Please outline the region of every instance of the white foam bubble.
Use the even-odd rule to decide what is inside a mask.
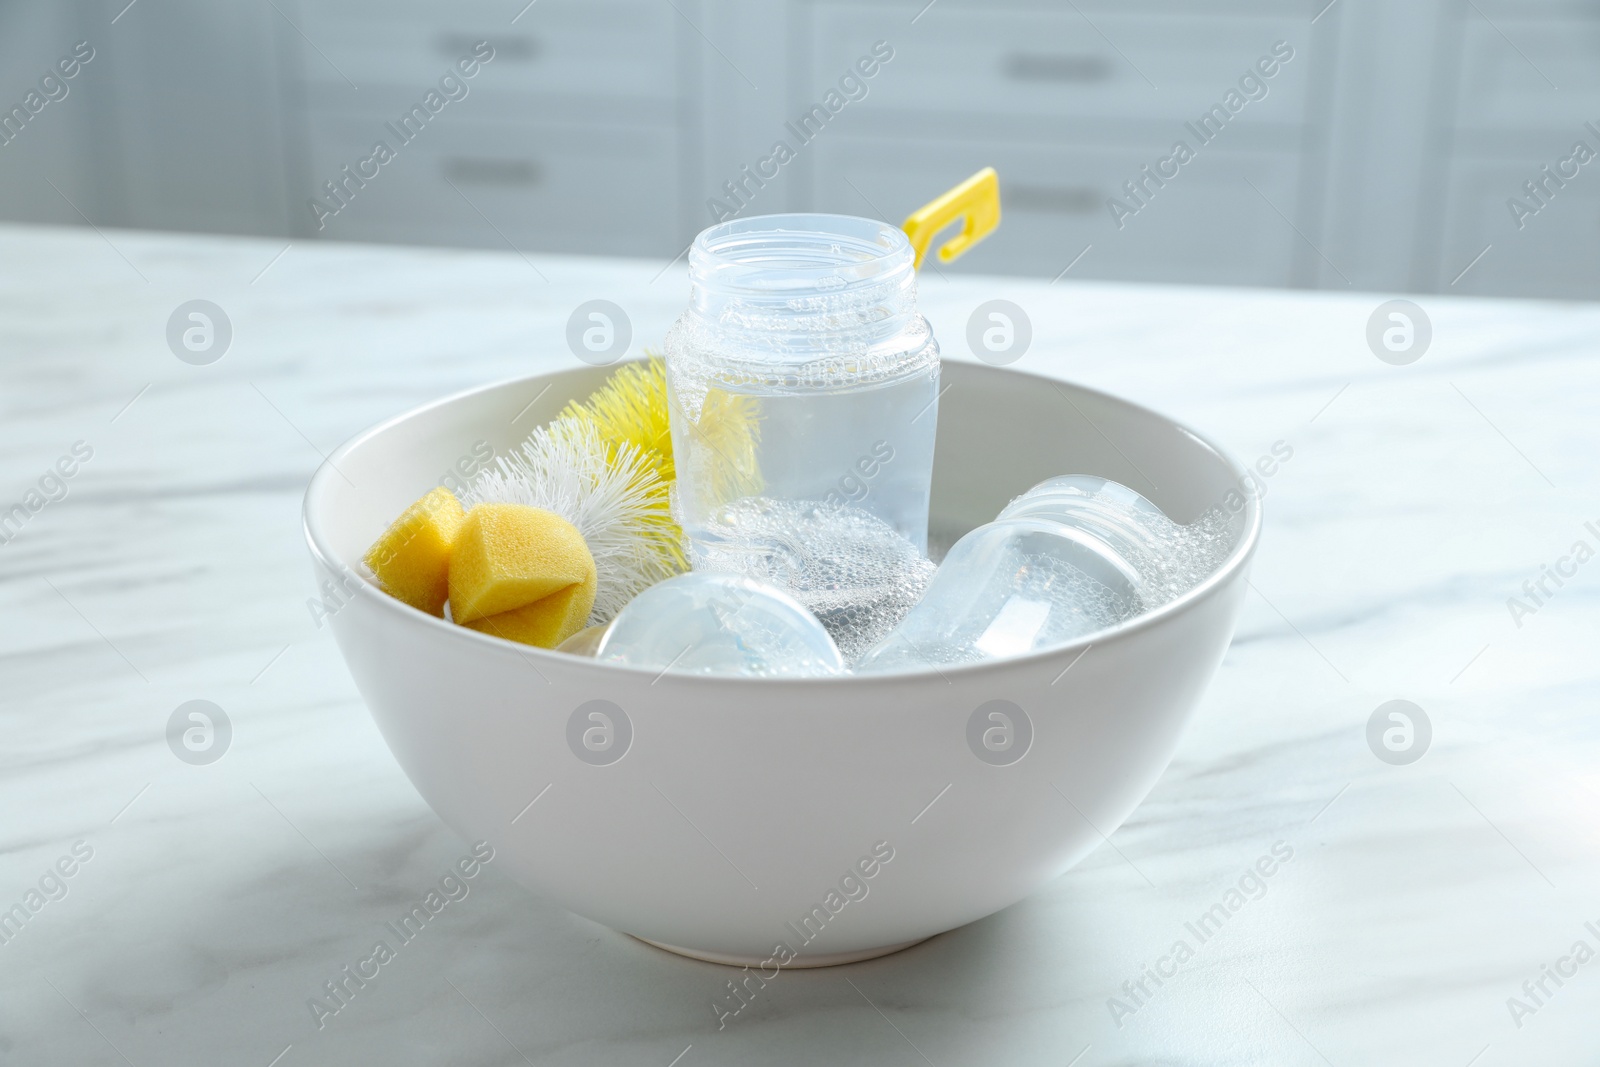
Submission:
[[[1146,584],[1141,611],[1148,611],[1166,604],[1192,589],[1214,573],[1227,559],[1237,540],[1236,522],[1220,508],[1213,508],[1191,525],[1178,524],[1164,517],[1140,516],[1137,520],[1151,535],[1156,547],[1146,551],[1128,551],[1128,561],[1136,567]]]
[[[719,508],[707,530],[712,536],[695,547],[694,569],[745,575],[784,588],[817,616],[834,640],[849,664],[890,631],[920,598],[936,567],[906,539],[884,522],[862,509],[816,502],[746,497]]]

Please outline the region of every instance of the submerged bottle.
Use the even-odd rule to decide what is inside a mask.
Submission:
[[[733,575],[690,572],[660,582],[635,597],[605,630],[594,653],[597,660],[656,670],[695,674],[771,677],[810,677],[843,673],[844,664],[836,645],[814,615],[778,588]]]
[[[1044,481],[1007,505],[994,521],[968,533],[950,549],[922,598],[893,631],[860,659],[855,669],[862,672],[928,668],[1020,654],[1060,644],[1119,623],[1173,599],[1215,570],[1233,543],[1218,511],[1187,527],[1173,522],[1161,509],[1130,488],[1108,479],[1085,476],[1061,476]]]

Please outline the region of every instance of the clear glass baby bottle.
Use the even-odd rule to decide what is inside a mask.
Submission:
[[[818,584],[817,551],[837,535],[859,555],[863,539],[882,538],[896,560],[925,553],[939,382],[939,349],[926,320],[917,310],[913,249],[902,230],[885,222],[846,216],[792,213],[726,222],[701,232],[689,251],[691,302],[666,338],[667,379],[676,474],[676,510],[696,569],[734,570],[792,587]]]
[[[857,671],[916,669],[1009,656],[1056,645],[1113,625],[1172,599],[1213,569],[1226,541],[1206,528],[1179,526],[1135,490],[1098,476],[1060,476],[1041,483],[1007,505],[995,520],[967,534],[950,549],[922,598],[895,629],[857,662]]]

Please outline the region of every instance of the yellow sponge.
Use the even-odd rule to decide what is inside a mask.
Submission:
[[[516,618],[498,618],[493,629],[487,625],[473,628],[548,648],[585,626],[596,592],[596,565],[585,541],[571,522],[552,512],[520,504],[484,503],[473,508],[462,522],[450,560],[448,580],[452,618],[466,626],[514,613]]]
[[[464,518],[464,511],[456,498],[446,487],[433,490],[410,506],[385,532],[366,554],[365,561],[387,593],[412,606],[435,616],[442,616],[448,593],[448,573],[452,546]]]
[[[585,627],[594,602],[595,586],[591,584],[574,585],[528,605],[463,624],[479,632],[543,648],[554,648]]]

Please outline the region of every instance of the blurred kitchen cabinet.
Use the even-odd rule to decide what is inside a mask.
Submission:
[[[807,72],[790,97],[790,115],[802,115],[831,88],[843,92],[855,63],[881,41],[894,55],[849,103],[796,164],[809,178],[799,199],[804,208],[880,214],[897,219],[983,165],[995,165],[1001,174],[1004,225],[948,271],[1007,272],[1053,277],[1071,265],[1074,277],[1282,286],[1312,284],[1315,252],[1305,241],[1321,230],[1318,122],[1312,103],[1330,89],[1320,38],[1299,4],[1244,0],[1201,0],[1181,5],[1140,0],[1062,4],[944,0],[869,5],[835,0],[804,2],[797,52]],[[1180,163],[1173,151],[1181,141],[1194,158]]]
[[[76,47],[90,38],[81,4],[63,2],[47,4],[12,4],[0,6],[0,212],[7,218],[46,223],[82,224],[85,219],[106,222],[104,173],[108,164],[95,101],[110,83],[103,46]],[[61,78],[62,62],[73,72],[71,78]],[[90,58],[85,66],[73,53]],[[34,111],[27,106],[30,92],[33,96]]]
[[[1294,275],[1295,234],[1274,211],[1297,212],[1298,161],[1289,153],[1240,145],[1217,150],[1204,169],[1198,167],[1162,189],[1119,230],[1110,220],[1106,199],[1121,195],[1118,184],[1137,171],[1137,159],[1126,150],[1104,146],[1066,148],[1001,142],[985,146],[984,161],[995,166],[1004,179],[1004,225],[955,264],[938,266],[943,272],[1020,273],[1051,279],[1072,266],[1072,277],[1273,286]],[[843,136],[817,143],[815,199],[836,209],[901,219],[908,210],[967,176],[975,167],[940,141],[901,138],[887,154],[882,139]]]
[[[93,42],[96,60],[0,153],[0,214],[42,221],[656,257],[671,260],[702,227],[731,214],[829,210],[896,219],[985,164],[1000,169],[1005,221],[991,238],[945,271],[1223,284],[1581,297],[1600,296],[1600,163],[1567,164],[1578,141],[1600,153],[1600,0],[857,0],[136,0],[62,0],[51,4],[0,3],[0,107],[8,108],[78,39]]]
[[[1593,299],[1600,295],[1600,58],[1600,4],[1567,0],[1523,0],[1513,3],[1479,0],[1479,7],[1455,9],[1442,28],[1450,43],[1438,93],[1442,148],[1437,169],[1428,179],[1441,195],[1431,196],[1432,223],[1419,255],[1417,286],[1461,293]]]
[[[393,241],[591,254],[673,256],[681,246],[676,214],[681,200],[676,168],[676,143],[670,132],[650,125],[582,125],[568,122],[488,120],[456,116],[426,128],[362,187],[346,186],[347,203],[327,223],[322,235],[334,239]],[[399,145],[378,116],[319,116],[312,129],[311,158],[313,173],[338,178],[379,135]],[[315,230],[309,210],[302,221]],[[640,173],[654,176],[640,183]]]
[[[294,232],[331,238],[513,248],[540,251],[673,257],[692,233],[686,206],[695,126],[684,98],[684,70],[694,64],[681,16],[661,0],[542,0],[528,6],[472,0],[447,6],[422,0],[352,0],[320,4],[306,0],[295,16],[306,40],[292,69],[293,92],[303,103],[303,141],[295,177]],[[380,143],[395,154],[381,165],[364,163]]]
[[[271,4],[207,0],[143,0],[131,8],[125,0],[93,4],[94,22],[85,30],[107,66],[99,72],[115,90],[100,95],[102,133],[115,162],[102,176],[106,221],[128,227],[282,235],[287,226],[286,130],[295,120],[283,107],[277,38],[284,27]]]

